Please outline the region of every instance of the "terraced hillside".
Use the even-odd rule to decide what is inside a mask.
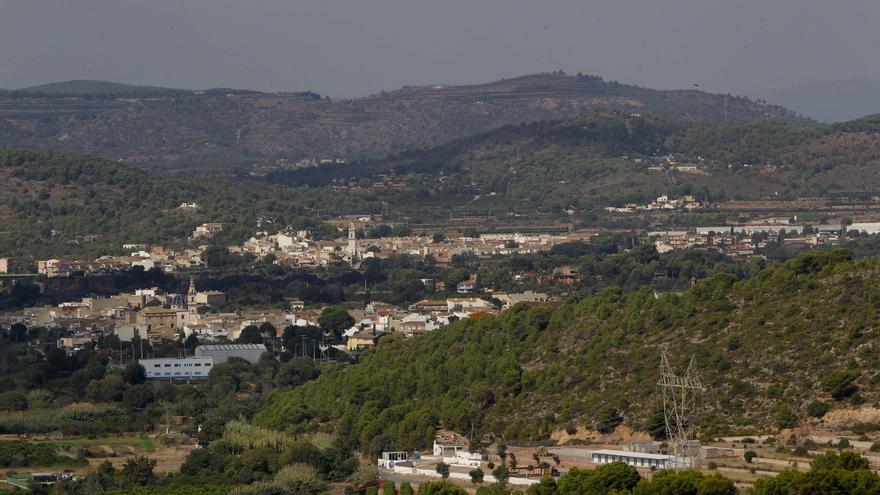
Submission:
[[[481,85],[408,87],[362,98],[332,100],[313,93],[271,94],[223,89],[192,92],[122,85],[85,81],[43,86],[15,92],[0,92],[0,146],[49,148],[82,152],[154,168],[183,172],[251,173],[255,166],[285,168],[303,158],[353,160],[381,157],[394,152],[429,147],[505,125],[563,119],[602,108],[714,121],[740,121],[756,119],[797,119],[792,113],[780,107],[759,104],[743,98],[692,91],[661,91],[604,81],[598,77],[537,74]]]

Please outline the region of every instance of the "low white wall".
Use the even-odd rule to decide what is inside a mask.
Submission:
[[[439,478],[441,477],[435,470],[429,469],[420,469],[412,467],[400,466],[396,466],[393,470],[395,473]],[[512,477],[508,479],[508,484],[519,485],[531,485],[540,482],[536,479]],[[449,477],[453,479],[470,481],[470,477],[468,473],[454,472],[450,472]],[[497,481],[495,477],[490,474],[484,474],[484,483],[493,483]]]

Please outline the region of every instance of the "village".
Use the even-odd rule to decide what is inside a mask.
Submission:
[[[185,294],[168,293],[156,288],[141,289],[108,297],[90,297],[49,306],[34,307],[8,312],[0,317],[0,325],[11,327],[17,324],[62,332],[56,345],[72,354],[88,346],[95,346],[106,336],[115,335],[119,346],[137,346],[143,340],[156,349],[166,343],[194,339],[200,345],[241,343],[245,339],[249,345],[259,343],[263,352],[268,350],[281,351],[281,331],[288,327],[305,327],[322,328],[321,316],[331,309],[339,310],[340,306],[316,306],[307,308],[301,300],[291,300],[287,309],[247,308],[228,313],[216,312],[210,309],[226,302],[226,294],[219,291],[198,291],[192,278]],[[369,302],[364,308],[345,309],[351,324],[345,328],[337,328],[338,334],[326,330],[321,338],[321,347],[310,350],[323,355],[306,357],[325,358],[331,349],[344,353],[356,353],[374,346],[384,334],[411,337],[435,330],[456,320],[497,313],[518,303],[545,302],[550,298],[546,294],[533,292],[492,294],[501,306],[479,297],[467,296],[475,290],[476,280],[469,279],[458,284],[458,291],[463,296],[434,300],[423,300],[406,307],[380,302]],[[249,328],[260,328],[260,336],[245,337]],[[299,349],[286,349],[294,354],[307,352],[305,346]],[[181,379],[205,377],[184,374],[173,377]],[[261,351],[248,357],[253,362],[258,361]],[[138,356],[139,349],[132,348],[132,357]]]
[[[381,220],[369,215],[354,215],[330,221],[341,234],[335,240],[316,240],[306,231],[259,232],[239,245],[228,246],[228,253],[269,260],[273,264],[291,267],[316,268],[345,263],[355,266],[366,260],[402,255],[431,260],[438,264],[450,264],[455,257],[468,256],[479,259],[546,252],[558,245],[573,242],[588,242],[597,234],[619,232],[620,228],[602,231],[598,229],[570,230],[553,234],[541,233],[502,232],[465,235],[440,232],[367,238],[368,229]],[[633,233],[640,241],[654,243],[659,254],[677,250],[706,249],[737,257],[761,256],[758,250],[766,246],[768,241],[782,241],[792,247],[803,249],[837,245],[847,236],[880,234],[880,222],[864,222],[811,225],[797,221],[797,217],[767,217],[731,225],[714,225],[637,231]],[[190,238],[192,246],[175,249],[167,246],[132,243],[121,245],[124,255],[104,255],[92,260],[50,259],[36,261],[36,272],[47,277],[66,277],[79,274],[111,273],[138,267],[172,273],[185,273],[202,269],[209,264],[205,254],[211,238],[224,229],[222,223],[204,223],[195,229]],[[689,197],[671,200],[662,196],[644,208],[699,208]],[[0,274],[10,274],[9,259],[0,257]]]

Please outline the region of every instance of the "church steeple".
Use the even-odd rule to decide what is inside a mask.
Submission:
[[[188,308],[192,311],[196,306],[196,298],[197,292],[194,280],[194,277],[190,277],[190,282],[186,298],[185,299],[187,308]]]
[[[348,233],[348,244],[347,248],[349,259],[353,262],[357,257],[357,252],[356,233],[354,223],[350,221],[350,225]]]

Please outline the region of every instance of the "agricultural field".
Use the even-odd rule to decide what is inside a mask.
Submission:
[[[45,462],[40,462],[40,456],[31,462],[15,467],[3,462],[5,458],[0,455],[0,473],[27,471],[70,472],[83,475],[107,460],[119,469],[129,458],[142,456],[156,461],[155,473],[177,473],[185,458],[195,446],[191,440],[173,436],[136,436],[123,434],[94,437],[73,437],[56,439],[48,438],[34,438],[24,439],[20,436],[10,435],[0,436],[0,454],[4,450],[4,446],[24,446],[44,453]]]

